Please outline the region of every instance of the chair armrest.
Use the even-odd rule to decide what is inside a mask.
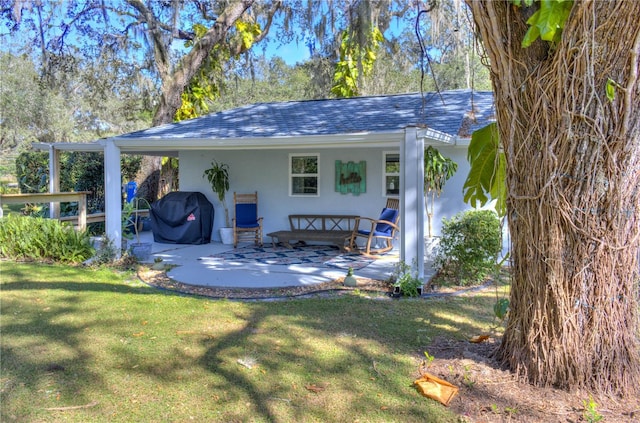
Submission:
[[[397,230],[401,229],[400,228],[399,225],[397,225],[394,223],[390,221],[384,220],[379,220],[375,221],[375,224],[382,223],[388,224],[389,225]]]
[[[400,230],[400,227],[394,223],[390,221],[384,220],[378,220],[370,218],[364,218],[362,219],[368,220],[371,224],[371,232],[373,232],[378,224],[382,223],[386,224],[390,226],[396,230]]]

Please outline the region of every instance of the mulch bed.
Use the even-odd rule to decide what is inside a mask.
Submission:
[[[277,288],[237,288],[206,286],[200,286],[182,283],[169,278],[164,270],[156,270],[140,267],[137,273],[140,280],[151,286],[170,291],[213,298],[248,300],[282,299],[318,295],[340,295],[356,290],[378,296],[390,296],[392,289],[391,282],[365,278],[357,278],[357,287],[345,287],[343,283],[344,278],[338,278],[328,282],[306,286],[300,286]]]

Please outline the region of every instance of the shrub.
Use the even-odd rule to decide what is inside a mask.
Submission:
[[[457,281],[458,285],[472,285],[482,282],[493,270],[498,256],[501,250],[501,232],[500,221],[494,212],[486,210],[474,210],[459,213],[450,219],[443,219],[443,225],[442,234],[435,260],[435,264],[442,272],[452,275]]]
[[[12,214],[0,219],[0,257],[15,259],[26,259],[40,261],[55,261],[69,263],[77,263],[85,261],[93,255],[94,250],[91,245],[89,233],[85,231],[77,231],[68,224],[63,224],[56,220],[34,217],[21,216],[16,214]]]

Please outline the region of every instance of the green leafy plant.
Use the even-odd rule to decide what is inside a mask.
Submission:
[[[612,103],[615,99],[615,92],[616,88],[621,89],[619,90],[624,90],[624,87],[622,86],[618,83],[610,78],[607,79],[606,88],[606,93],[607,99]]]
[[[473,132],[467,155],[471,167],[463,188],[464,201],[474,207],[486,205],[491,199],[496,201],[495,208],[499,216],[504,216],[506,212],[506,159],[503,151],[501,151],[497,124],[493,123],[483,128]]]
[[[427,367],[431,365],[435,358],[435,356],[431,355],[428,351],[424,351],[425,359],[426,365],[427,363]]]
[[[470,388],[474,386],[476,382],[472,379],[471,374],[471,368],[468,364],[464,366],[463,378],[463,382],[466,386]]]
[[[590,395],[588,400],[583,400],[583,408],[584,406],[583,416],[584,420],[590,423],[595,423],[601,421],[604,417],[599,413],[597,409],[598,405],[594,400],[591,395]]]
[[[151,208],[150,204],[145,198],[134,197],[130,203],[126,205],[130,205],[129,210],[129,221],[131,222],[131,226],[136,237],[137,243],[140,244],[140,232],[142,228],[143,223],[139,213],[143,210],[148,210]]]
[[[424,189],[425,205],[427,209],[428,225],[428,235],[432,238],[432,222],[434,211],[435,198],[439,197],[446,182],[449,179],[454,175],[458,167],[457,163],[449,158],[445,157],[434,147],[428,146],[424,152]]]
[[[518,413],[518,409],[515,407],[510,407],[508,406],[504,408],[505,412],[512,416],[516,415]]]
[[[539,38],[544,41],[556,43],[560,40],[563,28],[573,6],[573,0],[546,0],[540,2],[540,7],[527,21],[529,28],[522,41],[522,48],[529,47],[535,40]],[[533,0],[524,0],[525,6],[529,7],[533,5]],[[511,0],[517,6],[521,6],[522,0]]]
[[[340,55],[339,60],[336,64],[334,75],[334,85],[330,91],[338,97],[345,98],[359,95],[358,86],[358,80],[361,74],[367,76],[371,73],[375,61],[377,57],[376,53],[381,43],[384,39],[383,35],[377,27],[372,27],[371,31],[367,36],[366,45],[361,45],[357,41],[358,34],[351,34],[348,30],[343,31],[339,51]]]
[[[33,193],[46,192],[48,184],[48,157],[47,153],[41,152],[23,152],[16,157],[15,164],[16,177],[19,187],[20,193]]]
[[[493,306],[494,316],[502,322],[505,320],[509,311],[510,304],[510,300],[505,297],[500,297],[498,287],[502,280],[502,271],[504,263],[508,260],[510,254],[506,254],[501,261],[495,264],[494,269],[493,281],[495,287],[496,301]]]
[[[434,264],[444,273],[453,275],[459,285],[472,285],[482,282],[495,268],[498,255],[501,250],[501,231],[499,219],[494,212],[487,210],[474,210],[459,213],[450,219],[443,219],[442,237],[440,241]]]
[[[113,241],[106,235],[102,237],[102,241],[91,261],[91,265],[96,266],[113,263],[117,258],[117,253],[118,251],[115,247]]]
[[[229,168],[227,164],[221,163],[215,160],[213,160],[210,168],[205,170],[203,174],[203,178],[206,178],[209,182],[214,193],[216,193],[225,210],[225,218],[226,226],[230,227],[229,213],[225,198],[230,186],[229,177]]]
[[[509,307],[510,303],[509,299],[505,298],[499,298],[494,305],[493,310],[494,310],[494,314],[498,319],[502,321],[506,317]]]
[[[122,209],[121,217],[122,231],[122,237],[129,240],[133,239],[134,228],[133,217],[134,209],[134,205],[130,202],[124,202]]]
[[[24,259],[40,261],[54,261],[66,263],[77,263],[85,261],[93,255],[94,251],[90,241],[90,237],[87,231],[76,231],[72,226],[61,223],[57,220],[23,216],[11,214],[0,220],[0,257],[24,260]]]
[[[403,296],[416,297],[420,295],[419,289],[423,287],[423,282],[417,275],[412,272],[413,268],[405,263],[404,261],[400,261],[395,266],[392,278],[394,280],[393,287],[398,288],[400,292]]]

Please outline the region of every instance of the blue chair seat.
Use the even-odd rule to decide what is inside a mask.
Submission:
[[[391,236],[392,232],[390,228],[388,231],[380,231],[374,230],[373,235],[373,237],[386,237]],[[360,234],[368,237],[371,233],[371,231],[365,230],[358,230],[359,235]]]
[[[238,194],[234,192],[235,216],[233,220],[234,242],[234,248],[237,247],[238,242],[242,240],[249,240],[254,241],[256,245],[262,245],[262,217],[258,217],[257,199],[258,200],[257,192],[250,194]]]
[[[260,223],[256,222],[254,223],[238,223],[237,222],[236,227],[241,228],[258,228],[260,225]]]

